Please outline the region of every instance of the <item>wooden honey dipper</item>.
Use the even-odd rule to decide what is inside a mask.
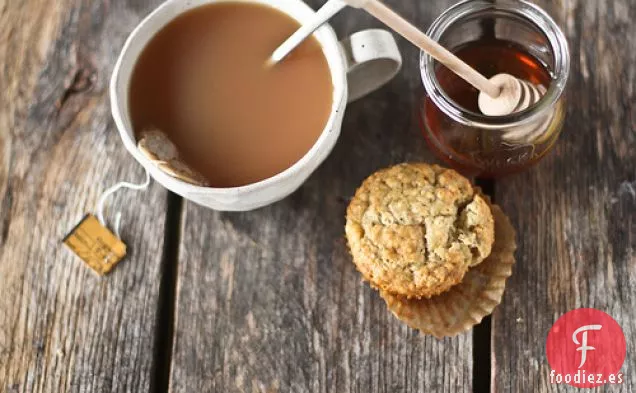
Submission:
[[[280,46],[274,52],[270,60],[270,64],[274,64],[281,60],[315,30],[347,5],[357,8],[361,8],[385,24],[447,67],[467,82],[479,90],[478,106],[484,115],[491,116],[502,116],[525,110],[539,101],[546,91],[542,86],[536,86],[529,82],[521,80],[511,75],[503,73],[488,79],[448,50],[436,42],[381,2],[377,0],[329,0],[318,10],[313,19],[301,27]]]

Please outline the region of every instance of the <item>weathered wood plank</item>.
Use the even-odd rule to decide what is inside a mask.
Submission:
[[[550,369],[545,356],[545,342],[548,331],[557,318],[567,311],[581,307],[594,307],[609,313],[621,324],[627,339],[627,359],[622,371],[626,379],[625,384],[602,390],[626,392],[636,387],[636,344],[633,339],[636,333],[636,315],[633,306],[636,302],[636,237],[636,110],[634,106],[636,78],[634,65],[636,61],[636,4],[631,0],[593,1],[574,0],[554,2],[539,1],[561,23],[569,38],[573,59],[569,95],[569,113],[564,134],[551,155],[530,172],[498,182],[496,186],[496,200],[510,215],[519,235],[518,263],[501,306],[497,309],[493,318],[494,392],[575,392],[579,389],[549,384]]]
[[[243,392],[472,392],[472,337],[470,333],[441,341],[423,336],[400,323],[390,315],[379,295],[362,282],[351,261],[344,240],[344,213],[348,200],[363,179],[378,168],[408,160],[431,160],[412,111],[421,97],[417,90],[420,85],[416,50],[400,39],[400,45],[405,61],[404,71],[390,85],[349,107],[340,141],[331,156],[303,187],[292,196],[273,206],[249,213],[216,213],[186,202],[179,260],[175,336],[170,392]],[[392,5],[421,24],[426,26],[443,7],[441,3],[391,1]],[[378,25],[363,12],[349,9],[335,19],[335,28],[343,34]]]
[[[99,278],[60,243],[66,233],[88,212],[94,209],[100,192],[120,179],[143,180],[143,172],[125,152],[111,119],[107,96],[107,86],[113,64],[127,34],[158,0],[137,2],[134,10],[121,2],[99,1],[0,1],[0,218],[0,392],[146,392],[151,383],[165,216],[166,192],[154,185],[142,195],[123,191],[111,201],[112,210],[121,209],[123,216],[122,236],[128,243],[129,255],[108,278]]]

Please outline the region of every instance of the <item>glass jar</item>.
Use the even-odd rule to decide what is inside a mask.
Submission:
[[[466,175],[482,177],[497,177],[522,170],[537,162],[550,151],[562,130],[566,111],[563,92],[569,75],[570,59],[566,38],[552,18],[539,7],[523,0],[467,0],[459,3],[445,11],[428,30],[428,35],[489,77],[502,71],[544,87],[544,95],[538,103],[523,111],[506,116],[492,117],[481,114],[476,105],[477,92],[426,53],[421,52],[420,61],[421,74],[426,93],[421,110],[422,129],[430,147],[440,158]]]

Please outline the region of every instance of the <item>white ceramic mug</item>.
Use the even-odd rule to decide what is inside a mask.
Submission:
[[[112,113],[124,145],[137,161],[146,168],[154,179],[168,189],[196,203],[216,210],[231,211],[243,211],[255,209],[275,202],[294,192],[326,158],[334,146],[339,136],[346,104],[378,88],[390,80],[401,68],[401,57],[392,35],[385,30],[367,30],[356,33],[339,43],[332,28],[326,24],[313,33],[322,47],[330,68],[333,86],[333,100],[331,113],[323,131],[311,149],[296,163],[284,171],[270,178],[245,186],[230,188],[220,188],[202,187],[190,184],[173,177],[161,170],[138,150],[129,114],[128,93],[132,71],[142,51],[156,33],[180,14],[202,5],[226,0],[169,0],[155,10],[138,25],[127,40],[113,72],[110,89]],[[301,0],[248,0],[254,3],[269,5],[289,15],[301,23],[309,18],[315,12]]]

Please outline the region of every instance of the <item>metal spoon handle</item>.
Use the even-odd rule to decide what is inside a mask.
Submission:
[[[347,5],[346,3],[340,0],[329,0],[313,15],[312,19],[305,23],[275,50],[270,59],[270,63],[277,63],[283,59],[294,49],[317,29]]]

